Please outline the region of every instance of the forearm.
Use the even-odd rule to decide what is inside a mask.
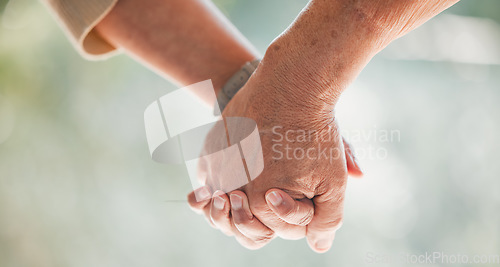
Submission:
[[[295,21],[269,48],[263,61],[263,65],[272,68],[277,81],[292,97],[322,103],[326,105],[334,105],[342,91],[356,78],[359,73],[374,55],[395,39],[403,35],[458,1],[459,0],[382,0],[312,0]],[[317,107],[321,109],[330,107]]]
[[[246,62],[256,58],[257,54],[248,42],[215,7],[210,1],[200,0],[120,0],[111,12],[96,27],[97,31],[112,44],[123,49],[126,53],[181,85],[191,84],[211,78],[215,88],[219,88]]]

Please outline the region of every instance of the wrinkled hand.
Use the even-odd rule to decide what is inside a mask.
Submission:
[[[214,193],[212,199],[208,198],[202,201],[196,201],[195,192],[190,193],[188,197],[190,206],[198,213],[203,213],[211,226],[222,231],[226,235],[235,237],[240,244],[249,249],[257,249],[262,247],[271,241],[275,236],[275,232],[262,223],[252,213],[249,206],[248,198],[244,192],[237,190],[231,192],[228,197],[224,192],[219,190]],[[266,199],[269,203],[276,216],[288,224],[288,230],[280,230],[291,232],[284,235],[292,236],[296,236],[296,239],[304,237],[305,233],[302,227],[295,228],[292,226],[305,226],[312,220],[314,212],[312,201],[308,199],[294,200],[284,191],[277,189],[272,189],[267,192]],[[346,151],[346,159],[349,171],[357,175],[361,174],[358,168],[355,164],[350,152]],[[201,195],[205,194],[210,196],[211,188],[207,186],[199,189],[197,193]]]
[[[305,235],[311,248],[320,253],[328,250],[343,219],[343,206],[348,172],[355,174],[361,173],[341,137],[334,116],[334,106],[341,93],[355,78],[372,57],[392,41],[412,30],[459,0],[409,1],[396,0],[384,1],[367,1],[311,1],[291,27],[273,42],[257,71],[227,106],[223,117],[244,117],[254,119],[258,125],[264,156],[264,170],[260,176],[237,191],[230,194],[231,202],[222,192],[216,192],[212,201],[208,200],[197,203],[190,194],[190,205],[197,210],[205,212],[206,217],[225,233],[235,235],[244,245],[255,248],[267,243],[275,234],[282,237],[296,239]],[[210,186],[210,181],[233,182],[227,177],[218,177],[212,166],[214,162],[204,162],[207,171],[201,174]]]
[[[348,170],[353,176],[362,174],[349,148],[339,134],[335,121],[331,113],[318,112],[314,103],[301,103],[301,99],[294,99],[293,95],[288,95],[274,87],[267,86],[266,81],[272,78],[272,72],[260,68],[229,104],[223,113],[223,117],[244,117],[253,119],[258,125],[264,158],[264,170],[258,178],[242,187],[240,191],[233,191],[228,196],[222,191],[213,192],[215,188],[224,188],[224,184],[234,183],[228,175],[220,175],[220,167],[217,160],[200,161],[200,179],[207,187],[199,189],[198,195],[213,195],[213,199],[208,199],[197,202],[193,191],[188,197],[191,207],[197,211],[202,212],[212,225],[228,235],[234,235],[241,244],[250,249],[260,248],[274,238],[275,234],[286,239],[298,239],[306,236],[312,249],[318,252],[325,252],[330,248],[335,232],[342,223],[343,203]],[[206,142],[207,150],[218,150],[222,141],[220,130],[209,133]]]

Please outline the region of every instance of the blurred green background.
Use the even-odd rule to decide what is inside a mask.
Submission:
[[[399,131],[400,139],[387,141],[367,138],[352,143],[361,152],[373,149],[386,154],[360,156],[367,176],[361,180],[349,180],[344,226],[338,233],[332,250],[322,256],[312,252],[304,240],[296,241],[276,240],[261,250],[249,251],[211,227],[188,208],[184,197],[190,190],[189,178],[183,167],[157,164],[150,159],[143,126],[143,111],[151,101],[177,88],[124,55],[100,62],[86,62],[74,50],[44,6],[33,0],[0,0],[1,19],[0,30],[0,267],[117,266],[369,266],[374,264],[369,255],[392,256],[430,252],[472,255],[500,255],[500,146],[497,140],[500,135],[500,0],[465,0],[402,39],[396,41],[374,59],[342,98],[338,112],[341,126],[346,130],[368,132]],[[268,44],[291,23],[306,2],[302,0],[216,0],[215,2],[239,29],[263,52]],[[402,266],[394,262],[380,265]],[[454,264],[468,266],[481,264]]]

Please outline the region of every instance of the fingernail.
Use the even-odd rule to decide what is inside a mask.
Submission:
[[[236,194],[231,194],[230,196],[230,200],[232,208],[236,210],[237,210],[241,209],[243,204],[242,201],[242,197]]]
[[[225,205],[225,200],[220,196],[216,196],[214,199],[214,207],[218,210],[223,210]]]
[[[267,200],[274,206],[279,206],[283,201],[283,199],[279,193],[275,192],[271,192],[271,193],[267,195]]]
[[[207,187],[205,186],[200,189],[196,195],[199,199],[196,200],[200,201],[205,200],[210,198],[211,196],[211,195]]]
[[[332,241],[327,239],[323,239],[318,241],[317,241],[315,245],[316,249],[323,251],[325,251],[329,249]]]

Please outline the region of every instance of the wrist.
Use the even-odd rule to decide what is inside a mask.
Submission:
[[[297,85],[281,83],[282,77],[275,76],[273,72],[261,64],[251,78],[228,105],[224,111],[224,116],[240,116],[252,118],[258,123],[259,129],[265,132],[271,129],[275,126],[281,126],[288,129],[313,130],[322,129],[332,122],[333,118],[333,106],[324,102],[311,97],[307,98],[302,97],[299,90],[295,90]]]
[[[227,105],[236,94],[246,83],[258,66],[260,62],[260,59],[256,59],[251,61],[246,62],[238,71],[233,74],[219,90],[216,89],[216,94],[217,98],[216,105],[214,108],[214,115],[218,115],[224,110]]]
[[[320,101],[327,105],[335,105],[341,93],[355,78],[372,57],[380,50],[380,43],[387,39],[387,33],[374,26],[360,9],[338,3],[343,1],[328,1],[328,8],[324,7],[325,1],[312,1],[310,5],[306,7],[294,24],[283,34],[273,41],[266,52],[262,66],[272,72],[274,76],[275,86],[285,88],[289,93],[290,97],[294,96],[301,100]]]

